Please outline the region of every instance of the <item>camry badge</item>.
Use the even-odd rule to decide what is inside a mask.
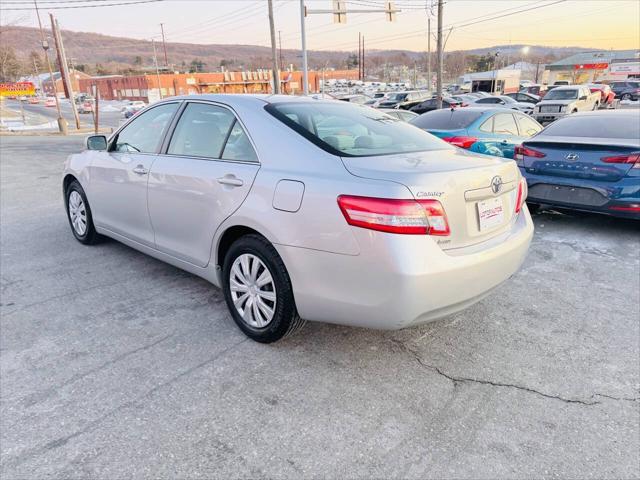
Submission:
[[[503,183],[502,178],[499,176],[495,176],[491,181],[491,187],[494,194],[498,194],[501,191]]]

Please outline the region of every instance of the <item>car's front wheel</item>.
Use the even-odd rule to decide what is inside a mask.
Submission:
[[[622,95],[621,99],[624,100],[631,100],[631,95],[629,94],[625,94],[623,95]]]
[[[244,236],[232,244],[225,256],[222,275],[223,291],[226,303],[236,324],[249,338],[262,343],[271,343],[291,334],[301,328],[305,322],[298,314],[295,304],[291,282],[284,263],[273,246],[262,236],[253,234]]]
[[[96,231],[93,223],[91,211],[86,195],[81,185],[77,180],[73,180],[67,187],[65,193],[65,204],[68,218],[73,234],[77,240],[84,244],[90,245],[99,242],[100,236]]]

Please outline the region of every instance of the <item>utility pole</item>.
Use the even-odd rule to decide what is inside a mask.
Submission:
[[[365,81],[366,76],[365,69],[365,39],[363,34],[362,39],[362,57],[361,61],[362,75],[362,81]]]
[[[443,0],[438,0],[438,13],[437,36],[437,80],[436,84],[437,106],[438,110],[442,108],[442,87],[443,53],[442,33],[443,15]]]
[[[57,94],[57,90],[52,68],[48,54],[49,44],[45,37],[38,9],[37,0],[34,0],[34,3],[40,30],[41,38],[41,42],[50,77],[58,115],[57,121],[60,133],[67,135],[67,123],[61,113],[59,100]]]
[[[54,36],[55,44],[58,51],[58,56],[60,67],[60,71],[65,88],[65,92],[69,100],[76,125],[76,129],[80,130],[80,121],[75,102],[74,97],[70,74],[68,69],[66,55],[57,19],[50,12],[50,16],[52,27],[52,32]]]
[[[428,12],[428,43],[427,66],[428,88],[430,92],[432,89],[432,85],[431,62],[431,14],[432,13]]]
[[[156,74],[158,85],[159,96],[161,100],[163,99],[161,82],[157,58],[157,53],[154,39],[152,39],[152,43],[154,55],[154,65],[155,63]],[[197,72],[197,68],[196,66],[196,70]]]
[[[38,81],[40,89],[41,96],[44,92],[42,79],[40,76],[39,72],[39,68],[35,57],[33,57],[34,70],[36,78],[38,79]]]
[[[358,68],[358,80],[362,80],[362,66],[361,61],[362,55],[361,50],[362,40],[362,36],[361,32],[359,32],[358,37],[358,62],[357,60]]]
[[[160,23],[162,38],[164,53],[165,67],[168,69],[169,66],[168,61],[167,51],[165,37],[163,25],[165,24],[161,23]]]
[[[279,73],[277,52],[275,30],[274,24],[273,5],[273,0],[268,0],[268,15],[269,19],[270,33],[272,56],[272,67],[273,89],[273,94],[280,94],[280,82]]]
[[[279,68],[282,72],[284,69],[283,58],[282,51],[281,30],[278,30],[279,51]]]
[[[304,95],[308,95],[308,69],[307,58],[306,39],[305,20],[306,12],[306,8],[304,4],[304,0],[300,0],[300,6],[301,28],[301,36],[303,77],[303,91]]]

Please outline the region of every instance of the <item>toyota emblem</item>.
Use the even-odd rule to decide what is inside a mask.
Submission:
[[[498,194],[501,191],[503,183],[502,178],[499,176],[495,176],[491,181],[491,187],[494,194]]]
[[[569,153],[571,154],[566,155],[565,159],[571,161],[577,160],[579,157],[578,155],[574,153]]]

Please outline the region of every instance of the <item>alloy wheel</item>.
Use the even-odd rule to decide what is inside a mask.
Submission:
[[[256,328],[266,327],[273,319],[276,306],[276,290],[274,280],[267,266],[256,255],[245,253],[235,259],[229,272],[229,282],[231,297],[235,308],[244,321],[250,326]]]
[[[68,205],[69,216],[75,232],[80,236],[86,235],[87,227],[87,213],[85,205],[81,196],[75,189],[69,194]]]

